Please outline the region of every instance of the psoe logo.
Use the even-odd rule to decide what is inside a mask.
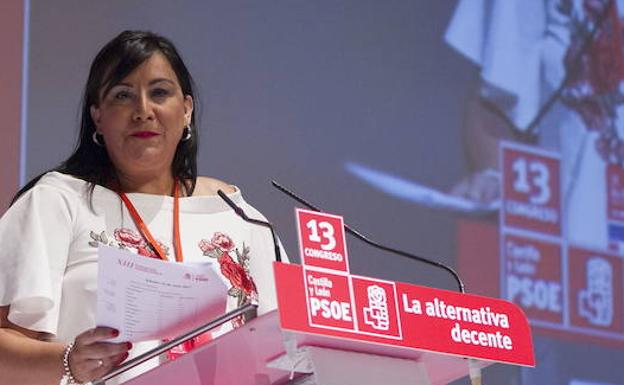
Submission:
[[[368,301],[368,306],[363,309],[364,317],[364,322],[368,325],[377,330],[381,330],[385,331],[389,330],[389,326],[390,322],[389,317],[386,292],[382,287],[375,285],[367,287]]]
[[[589,259],[586,263],[586,288],[578,292],[578,306],[580,315],[588,320],[591,324],[599,326],[608,326],[612,324],[614,314],[613,285],[613,270],[611,264],[605,259],[597,256]]]

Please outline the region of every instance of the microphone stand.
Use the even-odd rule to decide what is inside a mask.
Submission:
[[[462,280],[456,271],[451,267],[439,262],[394,248],[387,246],[381,244],[368,238],[346,224],[344,224],[345,231],[353,236],[369,245],[381,250],[392,253],[397,254],[410,259],[419,261],[445,270],[451,274],[457,283],[459,292],[465,293],[465,286]],[[313,211],[322,212],[319,208],[315,206],[280,184],[274,180],[270,183],[276,188],[290,197]]]
[[[244,210],[233,202],[223,191],[219,189],[217,193],[234,212],[245,221],[253,224],[258,225],[269,228],[271,233],[272,238],[274,247],[275,260],[278,262],[282,262],[281,254],[279,244],[272,224],[266,221],[255,219],[248,217]]]

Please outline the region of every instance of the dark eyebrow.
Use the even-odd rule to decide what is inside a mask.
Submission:
[[[122,86],[131,88],[132,86],[128,83],[121,82],[119,83],[118,83],[114,85],[113,85],[108,89],[111,89],[118,86]]]
[[[151,86],[155,84],[163,82],[168,83],[175,86],[176,84],[175,82],[170,79],[166,78],[159,78],[151,80],[147,85]],[[132,85],[128,83],[122,82],[118,83],[112,87],[121,86],[132,87]]]
[[[170,79],[166,78],[159,78],[151,80],[148,84],[151,86],[157,83],[164,82],[168,83],[172,85],[176,85],[176,83]]]

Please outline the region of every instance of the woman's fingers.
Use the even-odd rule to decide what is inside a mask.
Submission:
[[[132,347],[132,343],[126,342],[116,343],[105,341],[115,337],[119,334],[115,329],[102,327],[98,327],[93,329],[88,330],[76,337],[74,345],[69,357],[69,364],[71,372],[76,379],[81,382],[87,382],[93,380],[102,376],[127,358],[128,352]]]
[[[113,343],[97,342],[91,345],[84,345],[76,347],[71,353],[69,357],[69,363],[70,369],[74,377],[80,382],[86,382],[91,381],[104,375],[128,357],[128,351],[132,346],[128,343]]]
[[[115,367],[119,365],[125,361],[129,356],[129,352],[126,352],[112,358],[113,367]]]
[[[100,359],[93,359],[85,361],[83,368],[87,371],[92,373],[92,379],[101,377],[120,364],[127,359],[129,355],[128,352],[127,352]]]
[[[132,348],[132,344],[128,342],[119,343],[99,342],[88,345],[75,345],[73,354],[82,359],[99,359],[108,358],[113,356],[122,354],[128,352]]]
[[[90,329],[84,332],[77,336],[75,340],[76,344],[91,344],[95,342],[113,338],[118,336],[119,332],[115,329],[107,327],[95,327],[97,328]]]
[[[85,360],[82,366],[82,370],[94,372],[93,371],[99,370],[107,366],[107,361],[109,360],[99,359],[88,359],[90,360]]]

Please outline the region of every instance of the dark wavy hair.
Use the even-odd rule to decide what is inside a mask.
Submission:
[[[116,172],[105,148],[94,143],[92,137],[96,129],[90,113],[90,106],[99,104],[101,95],[106,95],[109,90],[119,83],[135,69],[156,52],[163,54],[175,72],[183,94],[192,96],[195,107],[197,99],[194,93],[194,82],[187,68],[172,42],[166,38],[148,31],[123,31],[101,49],[92,62],[81,105],[80,131],[78,141],[73,153],[57,167],[47,171],[56,171],[74,176],[89,182],[91,194],[95,185],[109,186],[117,180]],[[187,195],[192,195],[197,181],[197,147],[196,108],[193,108],[190,126],[193,134],[189,140],[179,142],[171,166],[172,175],[183,183]],[[12,204],[23,194],[34,186],[45,173],[44,172],[30,181],[16,193],[11,203]]]

